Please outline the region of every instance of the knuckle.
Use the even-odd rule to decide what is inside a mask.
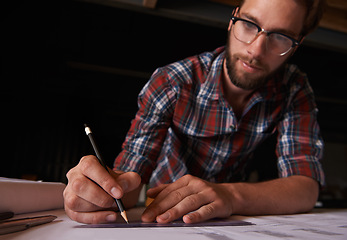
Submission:
[[[69,195],[71,196],[66,196],[64,200],[65,209],[66,208],[73,210],[77,210],[79,205],[80,205],[78,199],[79,198],[75,195]]]
[[[69,193],[69,185],[67,185],[64,190],[63,193],[63,197],[64,199],[68,197]]]
[[[200,203],[200,200],[198,195],[196,194],[192,195],[187,197],[188,202],[187,200],[186,202],[189,208],[195,208],[199,207]]]
[[[74,177],[72,176],[75,176],[77,171],[77,166],[76,166],[72,168],[66,173],[66,176],[69,181],[70,180]]]
[[[72,183],[71,181],[71,187],[72,191],[76,193],[80,193],[84,191],[86,183],[84,179],[80,178],[76,178]]]
[[[197,180],[196,178],[193,182],[198,188],[202,188],[204,189],[208,187],[209,187],[209,186],[206,181],[197,178]]]
[[[212,216],[213,215],[215,211],[214,207],[210,204],[208,205],[207,205],[203,208],[205,208],[204,210],[204,214],[208,217]]]
[[[184,185],[188,185],[192,180],[192,178],[195,178],[191,175],[189,174],[187,174],[183,176],[177,180],[179,182]]]
[[[194,176],[190,174],[187,174],[183,176],[182,179],[183,180],[188,181],[188,182],[195,178]]]
[[[73,169],[73,168],[69,170],[66,174],[67,179],[69,180],[71,176]]]
[[[91,168],[94,163],[94,161],[89,157],[82,157],[79,163],[79,167],[83,173],[86,173],[90,168],[91,170]]]
[[[183,196],[181,192],[180,191],[176,191],[172,193],[174,195],[172,196],[174,200],[179,202],[180,201],[183,199]]]
[[[192,177],[192,175],[191,174],[187,174],[183,176],[182,179],[188,179]]]

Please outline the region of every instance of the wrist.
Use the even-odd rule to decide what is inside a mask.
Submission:
[[[243,205],[245,205],[245,200],[242,195],[241,192],[241,188],[242,190],[244,184],[242,183],[226,183],[222,184],[228,192],[230,201],[231,208],[232,210],[232,214],[239,214],[243,208]]]

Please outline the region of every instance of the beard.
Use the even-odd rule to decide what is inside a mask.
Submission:
[[[269,66],[265,64],[260,60],[254,58],[248,57],[250,56],[234,53],[236,54],[232,54],[230,48],[230,37],[231,31],[229,31],[226,49],[226,56],[225,60],[226,62],[227,72],[231,82],[237,87],[246,90],[255,90],[263,86],[282,68],[283,64],[276,69],[271,72]],[[246,63],[260,70],[262,70],[258,74],[242,71],[237,71],[236,65],[237,61],[241,61]]]

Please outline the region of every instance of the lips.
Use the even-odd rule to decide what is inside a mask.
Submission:
[[[242,66],[244,70],[251,73],[255,73],[263,70],[263,68],[257,65],[251,64],[248,62],[241,59],[239,59]]]

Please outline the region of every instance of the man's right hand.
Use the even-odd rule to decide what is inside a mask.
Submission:
[[[123,173],[125,172],[115,172],[109,169],[110,174],[106,171],[95,156],[85,156],[80,161],[78,165],[73,168],[67,173],[68,183],[64,191],[64,200],[65,210],[67,214],[71,219],[81,223],[94,224],[99,223],[114,222],[118,215],[111,209],[116,207],[114,198],[120,199],[126,194],[132,192],[126,200],[124,198],[123,202],[126,208],[134,206],[137,202],[139,192],[141,188],[141,178],[137,173],[133,172]]]

